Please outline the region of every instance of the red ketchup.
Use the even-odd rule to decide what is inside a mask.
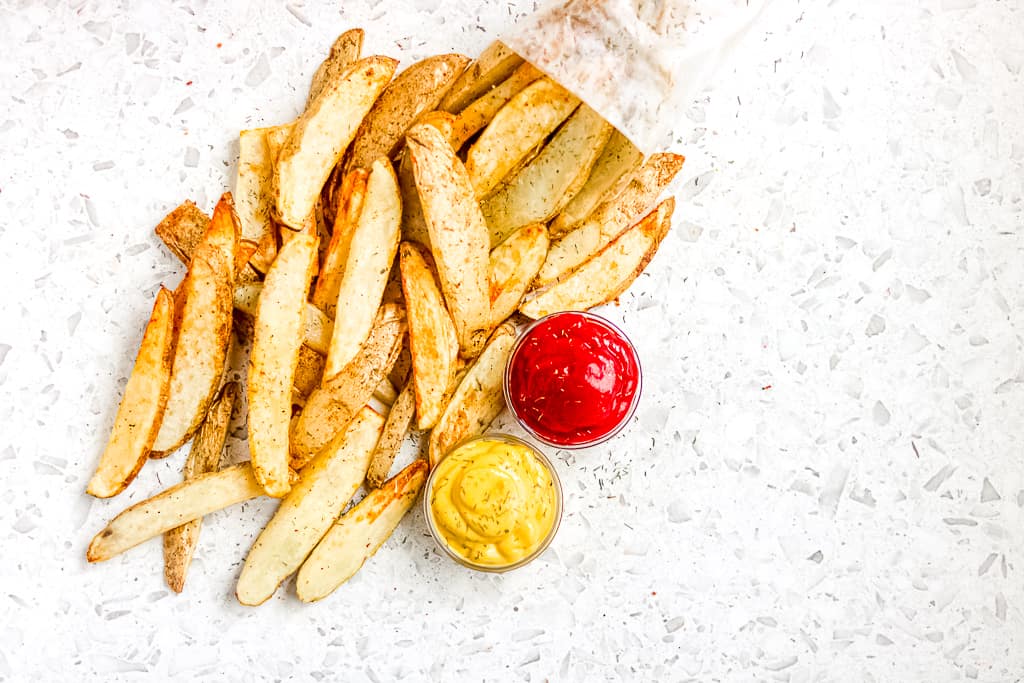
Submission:
[[[624,334],[603,318],[585,312],[562,312],[542,318],[526,330],[513,351],[506,370],[505,392],[510,409],[525,429],[542,441],[557,447],[577,447],[593,445],[614,435],[629,419],[639,398],[641,375],[638,357],[634,348]]]

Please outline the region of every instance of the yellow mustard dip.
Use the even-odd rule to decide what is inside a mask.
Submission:
[[[546,539],[556,520],[556,489],[550,472],[527,446],[503,440],[484,438],[464,444],[441,460],[434,475],[430,496],[430,505],[436,529],[454,553],[475,564],[497,567],[513,564],[533,553]]]

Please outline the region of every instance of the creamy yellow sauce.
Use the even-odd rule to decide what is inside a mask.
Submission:
[[[557,499],[555,485],[547,468],[526,446],[497,439],[481,439],[463,445],[438,463],[430,494],[430,505],[436,528],[454,553],[475,564],[496,567],[512,564],[531,554],[543,543],[555,522]]]

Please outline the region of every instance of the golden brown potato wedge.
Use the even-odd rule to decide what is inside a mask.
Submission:
[[[353,63],[360,58],[364,36],[364,30],[356,28],[344,32],[336,39],[331,48],[328,56],[320,65],[313,75],[307,102],[307,108],[317,97],[328,83],[338,80],[349,67]]]
[[[614,198],[624,187],[643,160],[643,154],[620,132],[613,130],[612,134],[594,165],[586,182],[580,190],[553,220],[549,226],[549,232],[552,237],[559,237],[569,232],[580,224],[601,202]]]
[[[297,120],[277,159],[274,171],[275,205],[278,221],[298,231],[313,212],[314,206],[329,175],[344,153],[362,120],[393,73],[397,62],[391,58],[377,56],[366,58],[352,64],[338,79],[327,84],[319,95]]]
[[[529,85],[543,76],[543,73],[525,61],[505,80],[480,96],[458,114],[455,120],[450,139],[454,148],[459,149],[476,133],[486,127],[500,110],[516,95]]]
[[[373,163],[368,179],[364,202],[358,221],[351,235],[347,258],[336,298],[335,318],[344,323],[334,325],[324,376],[330,378],[342,370],[356,355],[368,335],[380,305],[400,240],[401,202],[394,170],[387,159],[381,158]]]
[[[259,243],[263,236],[274,229],[272,212],[273,206],[272,183],[273,161],[267,139],[268,127],[241,131],[239,135],[239,159],[234,191],[235,206],[241,225],[241,239]]]
[[[444,98],[438,108],[456,114],[475,100],[495,86],[506,79],[523,63],[523,59],[503,43],[496,41],[489,46],[461,73]]]
[[[292,468],[299,469],[339,432],[368,401],[387,374],[398,355],[406,328],[405,312],[397,304],[385,304],[379,310],[370,335],[353,360],[339,373],[332,377],[325,375],[323,384],[309,395],[302,412],[292,429],[290,447]]]
[[[503,384],[505,367],[516,338],[515,326],[509,322],[497,327],[480,356],[461,379],[441,418],[430,434],[428,453],[431,467],[435,466],[454,446],[465,439],[482,433],[505,407]]]
[[[92,562],[106,561],[145,541],[160,535],[185,523],[221,509],[263,495],[263,489],[256,480],[248,461],[179,483],[155,496],[130,507],[117,516],[93,538],[87,551],[87,561]]]
[[[551,245],[547,258],[538,275],[535,287],[547,285],[567,275],[577,266],[590,258],[631,226],[653,206],[657,198],[672,180],[684,163],[684,157],[675,154],[659,153],[651,156],[641,167],[623,191],[616,197],[603,203],[588,216],[579,227]]]
[[[300,601],[311,602],[324,598],[355,574],[391,535],[401,520],[413,505],[426,480],[429,466],[422,460],[417,460],[379,488],[372,491],[332,526],[300,568],[296,580],[296,589]]]
[[[269,495],[280,498],[290,490],[289,452],[289,425],[292,412],[292,389],[302,343],[302,325],[313,265],[316,259],[317,237],[300,234],[292,239],[281,251],[267,275],[258,302],[248,381],[248,422],[249,446],[255,475]]]
[[[236,595],[240,603],[246,605],[259,605],[271,597],[281,582],[298,569],[309,554],[329,529],[362,483],[384,421],[382,417],[369,408],[363,408],[347,427],[326,445],[300,473],[298,482],[281,502],[273,517],[257,538],[245,561],[236,589]]]
[[[234,381],[223,386],[219,396],[211,405],[206,417],[198,432],[184,466],[183,479],[187,481],[218,469],[233,408],[239,387]],[[165,533],[163,539],[165,581],[172,590],[179,593],[183,590],[185,580],[199,537],[202,522],[202,518],[197,518]]]
[[[233,208],[230,193],[225,193],[216,206],[208,229],[194,250],[189,269],[176,294],[176,337],[168,399],[159,431],[152,447],[154,455],[167,455],[187,441],[199,427],[220,384],[226,360],[232,320],[235,255],[239,242],[239,224]]]
[[[467,57],[457,54],[445,54],[426,58],[412,65],[403,71],[384,89],[363,121],[353,141],[346,169],[367,168],[381,157],[392,158],[398,150],[409,127],[424,113],[433,110],[469,61]]]
[[[522,227],[490,252],[490,271],[491,328],[496,327],[508,318],[518,307],[545,259],[549,245],[547,230],[541,222]]]
[[[467,153],[465,166],[478,199],[487,197],[530,151],[537,147],[564,121],[572,114],[579,104],[579,100],[551,79],[546,77],[535,81],[510,99],[494,116]]]
[[[670,197],[662,202],[653,211],[560,281],[539,293],[520,307],[521,312],[534,320],[550,314],[566,310],[584,310],[612,301],[626,290],[650,262],[671,225],[671,217],[674,207],[674,199]]]
[[[411,156],[404,149],[400,156],[397,174],[403,204],[402,233],[403,239],[416,242],[428,247],[430,246],[429,236],[418,193],[412,168]],[[446,139],[451,139],[454,122],[454,117],[446,112],[429,112],[420,118],[419,124],[431,125],[439,130]]]
[[[327,353],[333,328],[333,321],[326,316],[322,311],[311,303],[307,303],[303,309],[302,343],[322,355]],[[264,287],[263,283],[257,282],[236,285],[233,296],[233,304],[236,309],[252,317],[256,316],[260,295]]]
[[[392,404],[368,470],[366,480],[371,489],[380,487],[387,478],[395,458],[407,433],[415,411],[415,403],[413,389],[410,381]]]
[[[173,294],[165,288],[160,288],[130,376],[117,412],[108,442],[95,472],[86,489],[88,494],[107,499],[123,491],[138,473],[147,458],[158,431],[168,397],[174,336],[174,307]]]
[[[337,198],[332,233],[311,301],[333,320],[337,303],[338,295],[348,257],[352,234],[359,221],[366,192],[369,173],[368,169],[358,168],[344,175]]]
[[[445,305],[431,266],[419,246],[406,242],[401,245],[400,261],[403,287],[407,310],[412,361],[412,383],[414,390],[418,429],[430,429],[440,417],[448,391],[453,382],[459,346],[454,325]]]
[[[186,200],[167,215],[155,228],[155,232],[171,252],[175,254],[186,266],[191,259],[192,253],[209,226],[210,218],[190,200]]]
[[[531,222],[545,222],[563,208],[586,182],[593,165],[611,134],[612,127],[590,107],[582,104],[537,156],[496,193],[481,202],[481,208],[489,228],[492,246],[496,246],[515,230]]]
[[[462,352],[468,357],[476,357],[486,339],[489,308],[487,287],[488,245],[487,228],[477,203],[465,168],[441,132],[431,125],[417,125],[408,133],[407,146],[433,253],[446,303],[454,323]]]

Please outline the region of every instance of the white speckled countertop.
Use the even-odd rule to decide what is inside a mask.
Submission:
[[[552,548],[531,567],[505,576],[476,576],[436,552],[417,511],[357,577],[322,604],[302,606],[289,586],[259,610],[238,606],[232,592],[242,559],[273,505],[264,499],[209,517],[184,595],[172,595],[162,582],[160,543],[151,542],[103,565],[87,566],[83,552],[91,536],[122,508],[178,480],[182,456],[150,464],[125,495],[95,502],[82,492],[105,440],[156,286],[180,279],[182,268],[151,232],[159,217],[187,196],[208,209],[233,175],[239,128],[283,122],[299,112],[310,75],[338,31],[364,25],[369,49],[409,60],[452,49],[476,52],[532,3],[419,0],[331,3],[186,0],[170,3],[0,1],[5,57],[0,64],[0,425],[0,577],[0,679],[21,680],[212,680],[390,680],[1011,681],[1024,675],[1024,86],[1024,7],[1012,0],[778,1],[763,19],[748,52],[678,123],[678,148],[686,154],[676,226],[647,273],[609,314],[637,341],[646,370],[645,396],[629,432],[590,452],[555,454],[568,496],[562,529]],[[230,457],[245,458],[245,441],[231,437]]]

